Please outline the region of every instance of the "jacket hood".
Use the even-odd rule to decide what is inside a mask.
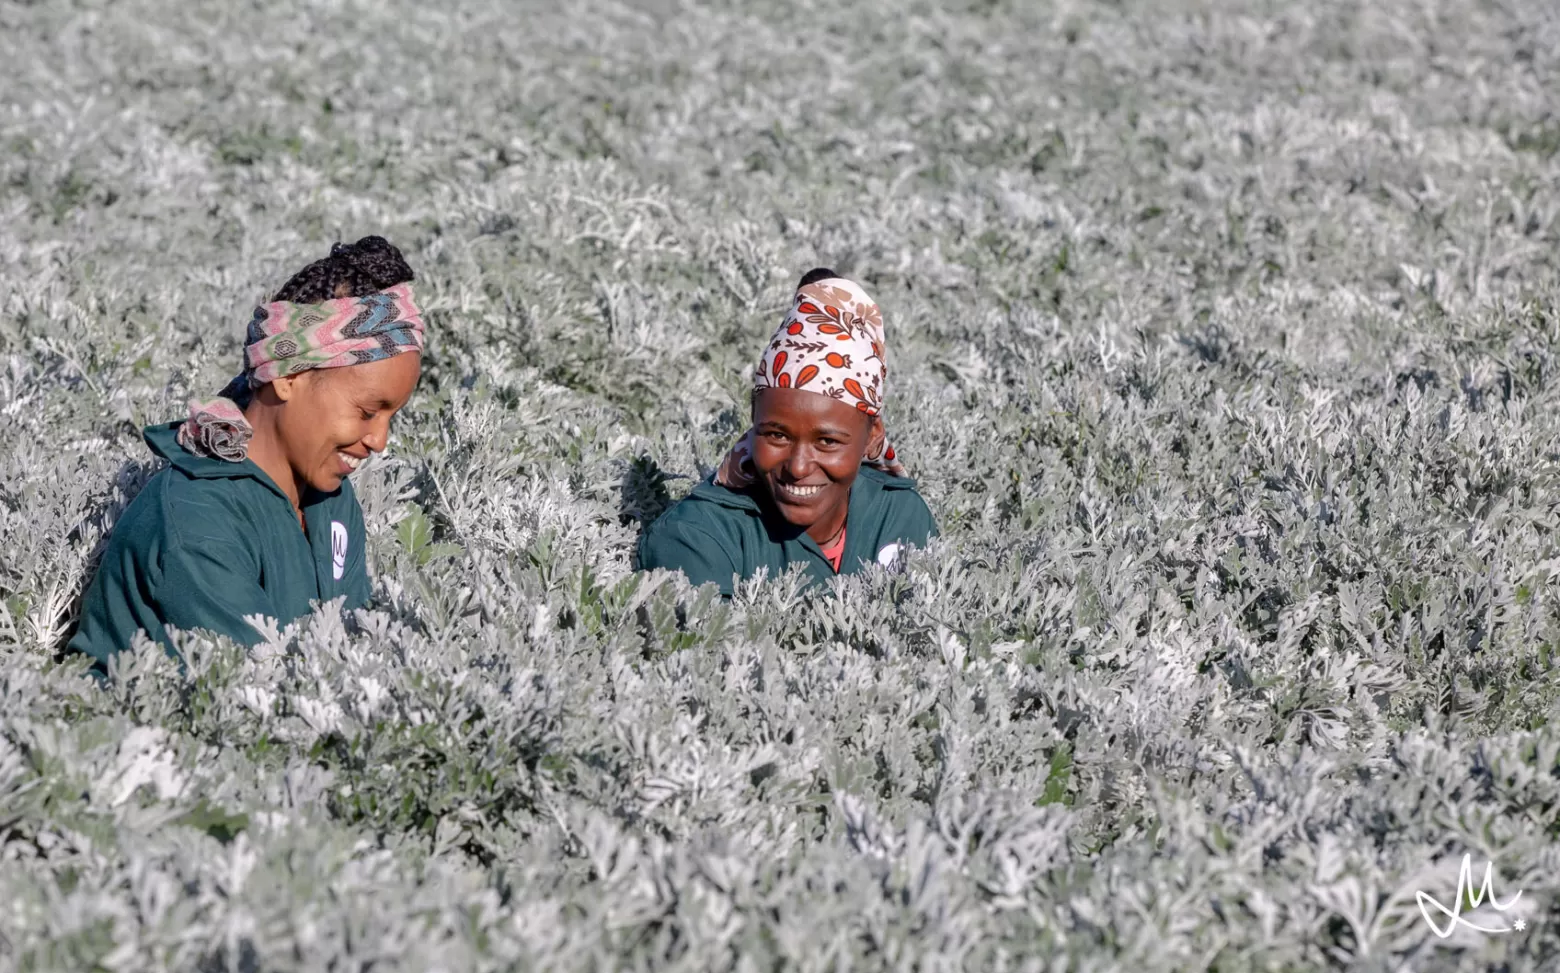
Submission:
[[[149,426],[143,430],[144,441],[154,454],[167,460],[171,467],[194,479],[255,479],[286,500],[286,495],[258,465],[247,459],[235,462],[197,455],[184,448],[177,440],[178,429],[183,424],[183,420]]]

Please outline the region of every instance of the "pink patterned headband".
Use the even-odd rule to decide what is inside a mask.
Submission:
[[[336,299],[316,304],[273,302],[257,307],[247,331],[244,369],[213,400],[191,400],[188,420],[179,428],[178,441],[190,452],[234,462],[245,460],[252,431],[238,402],[247,398],[248,391],[280,378],[314,369],[342,367],[382,360],[404,353],[422,351],[425,341],[424,324],[408,283],[362,297]]]

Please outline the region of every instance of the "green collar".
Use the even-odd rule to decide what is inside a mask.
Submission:
[[[146,427],[143,431],[143,438],[153,453],[167,460],[172,467],[194,479],[255,479],[291,505],[285,493],[258,465],[247,459],[236,462],[198,455],[184,448],[177,440],[177,432],[183,421],[175,421]]]

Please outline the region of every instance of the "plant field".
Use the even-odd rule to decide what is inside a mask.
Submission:
[[[536,1],[0,1],[0,970],[1310,971],[1560,970],[1560,224],[1560,12],[1550,0],[1205,0]],[[354,477],[370,528],[375,611],[322,610],[250,651],[189,633],[185,669],[143,644],[104,688],[60,652],[102,536],[154,468],[139,433],[232,376],[251,308],[332,243],[376,232],[405,250],[431,326],[423,380],[386,453]],[[896,573],[877,570],[807,596],[787,577],[749,584],[729,603],[631,562],[638,531],[710,470],[745,425],[749,370],[803,272],[824,264],[864,282],[888,322],[888,427],[944,532]],[[1463,855],[1512,909],[1463,917],[1522,929],[1435,935],[1415,893],[1455,906]]]

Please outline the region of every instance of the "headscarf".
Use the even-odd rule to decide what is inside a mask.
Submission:
[[[378,361],[409,352],[420,352],[424,346],[424,325],[409,284],[404,283],[366,296],[335,299],[312,305],[279,301],[256,307],[247,331],[244,367],[215,398],[190,401],[188,420],[179,428],[178,443],[190,452],[232,462],[244,461],[253,431],[242,412],[254,389],[275,379],[319,368],[335,368]]]
[[[858,283],[835,276],[800,286],[753,374],[753,395],[767,388],[795,388],[821,394],[850,405],[870,416],[881,416],[886,395],[886,367],[882,316],[878,306]],[[714,478],[718,484],[737,491],[749,487],[757,475],[752,465],[753,435],[751,427],[725,457]],[[863,462],[898,477],[906,473],[886,435],[864,458]]]

